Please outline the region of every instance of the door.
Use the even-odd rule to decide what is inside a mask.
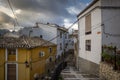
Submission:
[[[7,64],[7,80],[16,80],[16,64]]]

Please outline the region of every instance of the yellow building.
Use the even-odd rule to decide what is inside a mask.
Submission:
[[[39,38],[28,38],[22,37],[18,38],[8,37],[3,37],[1,38],[0,39],[0,80],[34,80],[34,77],[38,76],[41,77],[45,75],[46,73],[51,71],[54,67],[56,52],[56,45],[52,43]]]

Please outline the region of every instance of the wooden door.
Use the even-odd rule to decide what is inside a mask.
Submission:
[[[16,64],[7,64],[7,80],[16,80]]]

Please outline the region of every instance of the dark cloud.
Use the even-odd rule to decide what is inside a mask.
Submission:
[[[6,14],[2,12],[0,12],[0,24],[7,23],[13,23],[14,22],[13,19],[14,18],[12,18]]]
[[[21,26],[27,26],[34,25],[35,22],[48,22],[55,23],[60,25],[64,25],[64,19],[68,19],[70,23],[74,22],[76,20],[76,16],[81,10],[82,9],[86,6],[86,3],[82,3],[82,0],[9,0],[11,3],[14,10],[15,11],[19,9],[22,11],[18,14],[16,14],[18,21],[19,22]],[[2,6],[6,6],[10,9],[8,6],[7,0],[0,0],[2,5]],[[9,22],[9,19],[8,20]]]
[[[21,9],[24,10],[34,11],[35,12],[49,14],[47,15],[52,14],[58,16],[58,15],[61,16],[66,16],[66,14],[69,18],[70,16],[70,14],[66,11],[66,7],[70,6],[68,4],[68,0],[12,0],[12,2],[11,2],[15,8]]]

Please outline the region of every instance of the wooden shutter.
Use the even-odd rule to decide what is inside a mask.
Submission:
[[[16,80],[16,64],[8,64],[7,67],[7,80]]]
[[[90,14],[86,16],[85,19],[85,33],[91,33],[91,14]]]

